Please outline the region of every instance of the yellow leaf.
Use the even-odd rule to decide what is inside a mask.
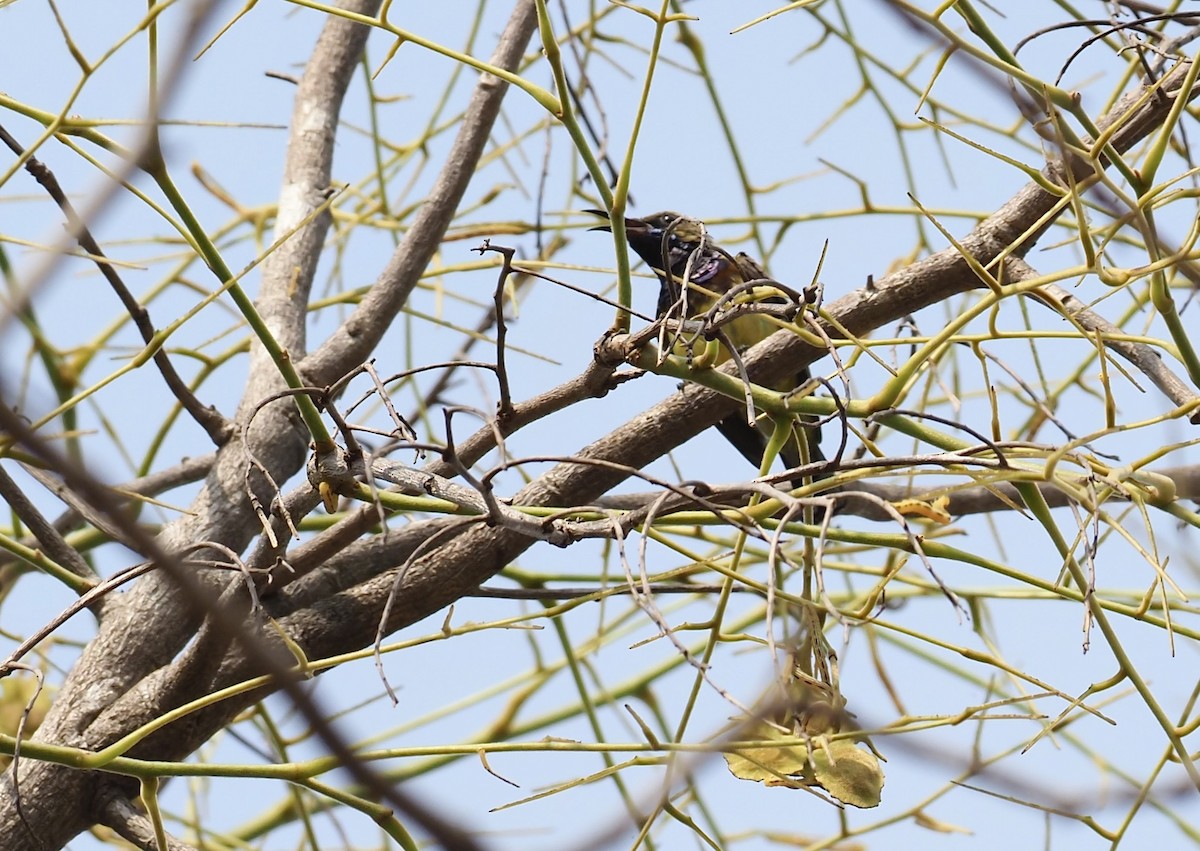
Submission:
[[[959,833],[969,835],[973,833],[968,829],[932,818],[923,811],[918,811],[915,815],[914,820],[917,825],[936,832],[945,833]]]
[[[787,781],[783,778],[801,775],[807,767],[807,748],[803,744],[774,747],[746,748],[724,754],[730,772],[740,779],[763,782],[769,785],[784,785]],[[760,741],[783,739],[782,734],[772,726],[762,722],[746,727],[744,735],[746,739]]]
[[[877,759],[871,754],[846,740],[838,740],[814,750],[813,758],[815,781],[835,798],[845,804],[862,808],[876,807],[880,802],[884,776]]]
[[[899,500],[892,503],[893,507],[902,515],[918,515],[933,522],[947,525],[952,522],[952,518],[947,509],[949,505],[949,498],[944,495],[930,502],[914,499]]]
[[[764,783],[769,786],[798,784],[822,789],[842,803],[861,808],[875,807],[880,803],[884,776],[878,760],[873,754],[848,740],[827,741],[815,740],[812,752],[802,743],[781,744],[789,738],[769,724],[758,722],[744,728],[747,740],[781,742],[779,746],[740,748],[725,755],[729,770],[740,779]]]

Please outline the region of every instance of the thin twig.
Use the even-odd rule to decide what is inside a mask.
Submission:
[[[147,346],[155,346],[153,360],[172,395],[205,432],[217,447],[224,445],[232,434],[232,424],[213,407],[202,405],[176,371],[163,346],[164,341],[156,340],[156,331],[147,310],[130,292],[87,226],[61,188],[52,170],[31,154],[26,160],[25,168],[46,191],[64,214],[69,230],[117,295]],[[25,150],[4,127],[0,125],[0,138],[17,156],[24,156]]]

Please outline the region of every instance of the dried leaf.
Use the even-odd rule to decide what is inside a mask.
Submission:
[[[789,780],[811,787],[822,788],[841,803],[862,808],[876,807],[880,802],[884,776],[878,760],[873,754],[848,740],[823,741],[811,751],[802,743],[791,743],[774,746],[740,749],[725,756],[730,772],[740,779],[764,783],[768,786],[788,785]],[[771,725],[760,722],[745,728],[745,738],[758,741],[784,741],[790,738]]]
[[[813,753],[814,774],[816,783],[842,803],[861,808],[876,807],[880,802],[884,779],[883,771],[874,755],[846,740],[837,740],[817,749]]]

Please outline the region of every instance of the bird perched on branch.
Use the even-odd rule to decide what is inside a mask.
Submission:
[[[676,353],[694,358],[701,349],[710,366],[718,366],[731,357],[730,347],[740,353],[785,326],[754,309],[754,304],[787,307],[783,294],[793,295],[793,308],[800,309],[804,305],[792,290],[770,280],[759,263],[743,252],[734,256],[711,241],[701,221],[668,211],[641,218],[625,218],[627,244],[654,270],[660,285],[656,312],[657,318],[679,321],[672,346]],[[770,432],[770,422],[762,425],[763,430],[748,423],[745,412],[736,412],[716,423],[719,431],[750,462],[760,468]],[[825,460],[817,444],[821,436],[816,426],[805,426],[803,418],[793,429],[793,434],[779,453],[789,468],[799,466],[806,455],[809,462]],[[811,379],[807,366],[786,380],[772,384],[771,389],[783,391],[795,389]],[[718,340],[715,350],[704,342],[709,336]],[[699,331],[687,329],[689,319]],[[594,213],[608,218],[602,211],[590,210]],[[803,441],[806,451],[802,453],[799,441]],[[764,289],[773,294],[763,298]]]

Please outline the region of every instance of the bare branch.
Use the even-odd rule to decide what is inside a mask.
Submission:
[[[101,818],[100,823],[112,828],[116,833],[142,851],[198,851],[195,846],[185,843],[168,834],[166,849],[161,848],[157,841],[154,826],[147,816],[138,810],[131,801],[115,789],[108,789],[105,800],[100,809]]]
[[[324,385],[331,383],[355,365],[368,359],[400,308],[404,305],[441,241],[473,176],[509,85],[491,74],[482,74],[457,136],[436,183],[425,199],[415,220],[385,268],[355,311],[326,342],[299,366],[311,383]],[[509,70],[515,70],[538,24],[534,0],[517,0],[514,11],[490,61],[493,66]]]
[[[159,370],[167,387],[184,409],[205,431],[216,446],[224,445],[231,433],[231,425],[214,407],[202,405],[176,371],[163,346],[166,341],[155,341],[156,331],[146,308],[139,303],[105,255],[102,249],[63,191],[52,171],[36,157],[29,155],[25,163],[26,169],[47,192],[62,211],[67,221],[67,227],[117,295],[145,343],[157,346],[152,359]],[[25,149],[0,125],[0,139],[18,156],[25,155]]]

